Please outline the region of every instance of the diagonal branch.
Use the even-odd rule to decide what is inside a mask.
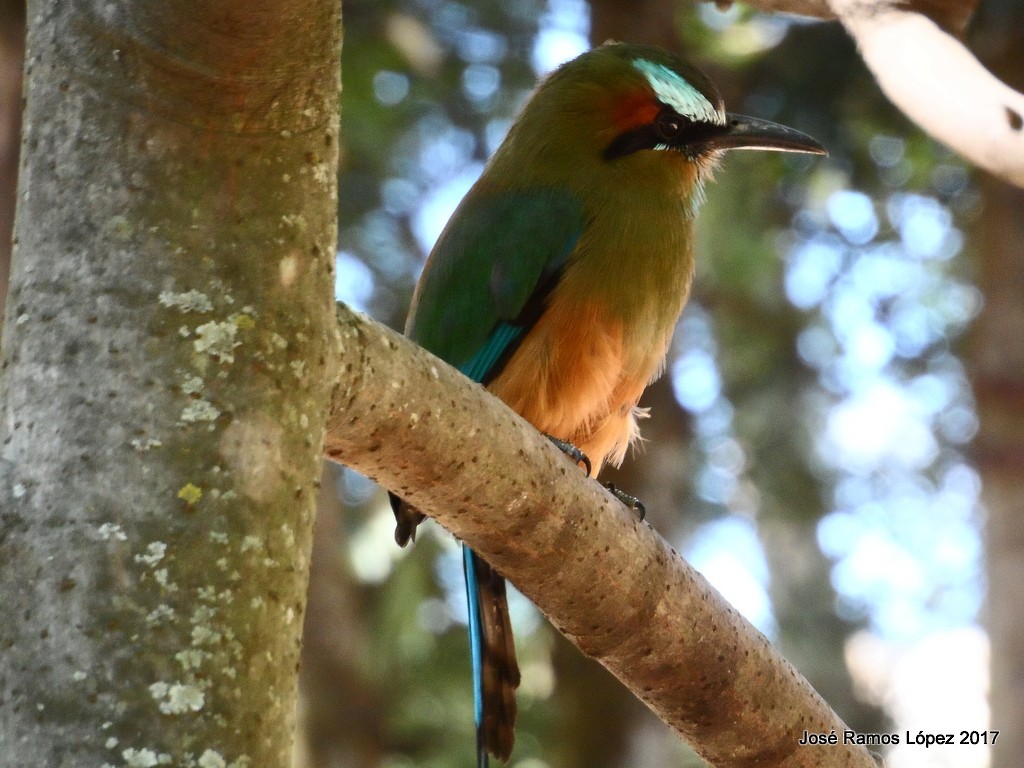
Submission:
[[[1012,89],[987,71],[962,43],[923,15],[898,8],[852,0],[831,0],[830,5],[855,41],[864,60],[888,98],[922,129],[969,161],[1017,186],[1024,187],[1024,95]]]
[[[930,19],[943,29],[954,34],[963,33],[979,0],[902,0],[898,5],[904,11],[920,14]],[[744,0],[746,4],[762,12],[792,14],[825,20],[835,20],[848,14],[848,10],[842,11],[839,7],[843,0]],[[861,7],[877,11],[893,6],[892,0],[867,0]],[[725,10],[733,4],[733,0],[714,0],[716,6]]]
[[[400,335],[340,305],[341,377],[337,384],[325,448],[328,457],[352,467],[397,492],[475,548],[525,594],[583,651],[601,662],[714,766],[875,766],[866,749],[842,744],[845,725],[790,664],[648,525],[640,522],[594,481],[590,480],[533,428],[486,391]],[[837,732],[839,745],[810,747],[797,744],[805,732]]]
[[[928,134],[974,164],[1019,187],[1024,187],[1024,95],[994,77],[955,35],[963,30],[976,4],[975,0],[910,0],[901,3],[890,0],[746,0],[753,7],[766,12],[789,12],[825,19],[839,19],[858,46],[860,54],[888,99]],[[718,5],[729,6],[733,0],[719,0]]]

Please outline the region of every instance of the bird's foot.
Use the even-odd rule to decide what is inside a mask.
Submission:
[[[588,477],[591,475],[592,465],[589,457],[573,444],[569,442],[548,434],[544,434],[558,449],[571,458],[578,464],[583,464]]]
[[[611,494],[628,508],[634,511],[640,521],[644,520],[646,513],[645,505],[637,498],[620,490],[613,483],[609,483],[605,486]]]

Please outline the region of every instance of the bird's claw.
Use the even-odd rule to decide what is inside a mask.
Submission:
[[[645,519],[646,511],[645,505],[637,498],[620,490],[613,483],[609,483],[605,486],[611,494],[628,508],[634,511],[641,522]]]
[[[569,442],[548,434],[544,435],[560,450],[565,454],[571,458],[578,464],[583,464],[585,468],[588,478],[592,471],[592,465],[589,457],[573,444]]]

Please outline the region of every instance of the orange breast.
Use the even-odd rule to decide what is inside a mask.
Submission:
[[[685,303],[693,273],[692,232],[692,198],[695,193],[697,169],[682,155],[654,151],[632,155],[628,162],[587,168],[595,183],[580,190],[588,220],[543,313],[498,377],[491,382],[488,388],[541,431],[573,443],[590,457],[595,473],[605,463],[619,464],[637,434],[638,402],[645,388],[661,371],[674,326]],[[626,122],[649,119],[650,102],[634,101],[622,105],[618,118]]]
[[[630,443],[637,438],[637,403],[645,387],[660,369],[668,341],[667,334],[660,349],[650,349],[649,354],[639,356],[627,348],[629,335],[624,332],[622,320],[613,316],[608,309],[595,303],[581,304],[561,298],[557,290],[548,309],[529,333],[502,372],[488,388],[542,432],[571,442],[589,456],[595,476],[605,462],[620,464]]]

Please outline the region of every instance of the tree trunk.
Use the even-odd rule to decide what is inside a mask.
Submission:
[[[977,283],[986,299],[972,335],[968,363],[977,404],[979,431],[975,445],[975,458],[982,478],[983,498],[987,513],[987,623],[990,640],[991,675],[990,688],[991,727],[1001,731],[992,751],[992,768],[1016,768],[1024,763],[1024,654],[1024,607],[1019,596],[1024,577],[1024,347],[1021,341],[1024,313],[1024,192],[988,176],[980,179],[981,207],[975,230],[979,268]],[[983,4],[975,31],[977,48],[986,52],[985,64],[1011,87],[1024,88],[1024,7],[1019,2]]]
[[[971,364],[980,425],[975,454],[983,482],[983,498],[987,511],[987,566],[988,588],[987,622],[991,645],[991,727],[1002,732],[993,749],[993,768],[1016,768],[1024,763],[1024,735],[1019,726],[1024,720],[1024,616],[1019,593],[1024,579],[1024,419],[1024,347],[1021,343],[1021,330],[1024,326],[1024,228],[1020,214],[1024,207],[1024,192],[990,178],[982,182],[984,210],[980,223],[981,272],[979,282],[985,296],[985,305],[974,334]]]
[[[1024,616],[1020,602],[1020,586],[1024,581],[1024,464],[1024,350],[1019,337],[1024,323],[1024,251],[1024,227],[1019,214],[1024,207],[1024,192],[987,178],[982,183],[984,210],[980,223],[981,270],[979,282],[987,299],[973,338],[972,373],[980,423],[975,455],[983,480],[983,496],[987,511],[988,628],[991,642],[991,727],[1002,731],[993,749],[993,768],[1019,766],[1024,758],[1024,735],[1017,726],[1024,721]]]
[[[29,7],[27,95],[14,255],[0,381],[0,613],[0,753],[20,766],[288,766],[294,729],[295,675],[306,590],[311,530],[336,329],[332,307],[340,24],[340,3],[321,0],[255,0],[245,3],[169,0],[80,0]]]

